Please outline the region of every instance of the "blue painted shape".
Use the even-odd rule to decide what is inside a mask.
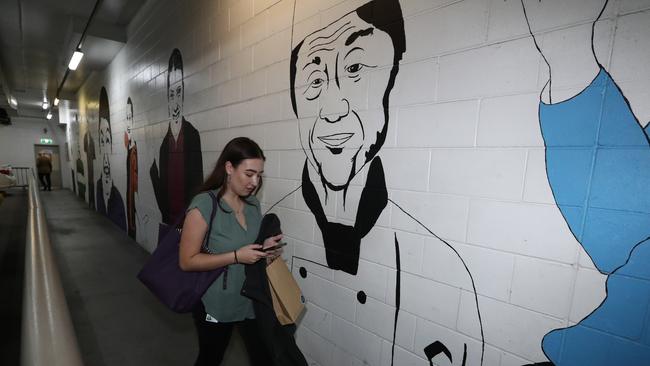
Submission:
[[[602,104],[603,108],[598,142],[602,146],[627,147],[640,146],[644,147],[648,145],[648,141],[643,129],[634,115],[627,101],[616,84],[604,72],[602,91],[604,98]]]
[[[590,365],[604,365],[647,366],[650,359],[650,347],[645,345],[619,338],[613,337],[609,337],[601,332],[590,328],[578,325],[572,329],[574,334],[568,341],[563,344],[566,350],[579,349],[585,350],[582,352],[564,352],[561,358],[556,359],[555,365],[571,365],[575,366]],[[555,338],[557,334],[551,333],[546,338]],[[547,340],[545,337],[545,345]]]
[[[607,208],[611,209],[636,211],[650,213],[650,197],[648,193],[650,178],[650,149],[647,144],[643,147],[627,148],[605,149],[598,150],[592,182],[589,203],[591,207]],[[644,135],[641,130],[637,130],[637,135]]]
[[[608,277],[607,284],[607,298],[600,307],[581,322],[582,325],[605,332],[606,336],[616,336],[638,342],[643,342],[645,326],[644,322],[650,302],[650,284],[647,280],[643,280],[616,272]],[[642,260],[650,261],[650,251],[647,247],[644,253],[639,253]]]
[[[630,271],[637,274],[641,271],[647,273],[647,264],[650,260],[650,244],[645,242],[634,251],[630,262],[608,278],[607,287],[608,296],[601,306],[577,325],[572,327],[553,331],[544,337],[543,348],[547,356],[556,366],[569,365],[646,365],[650,362],[650,340],[646,333],[647,329],[648,309],[650,302],[650,280],[628,276]]]
[[[650,215],[627,211],[621,211],[598,209],[591,208],[588,213],[583,236],[581,242],[585,250],[590,256],[599,270],[604,273],[611,273],[619,267],[625,264],[633,247],[648,237],[650,225]]]
[[[560,209],[562,214],[567,222],[575,222],[574,226],[568,226],[578,241],[581,241],[582,237],[582,219],[584,216],[584,208],[581,206],[576,207],[574,206],[569,206],[557,205]]]
[[[601,71],[592,84],[577,96],[567,101],[551,105],[541,104],[539,114],[543,137],[547,148],[554,147],[572,147],[585,146],[590,147],[596,145],[599,124],[593,121],[600,121],[603,89],[607,83],[607,74]]]
[[[601,305],[575,326],[553,331],[546,335],[542,343],[545,354],[556,366],[571,365],[650,365],[650,313],[650,243],[646,240],[650,235],[650,146],[646,129],[641,128],[620,90],[605,70],[602,69],[592,84],[572,99],[553,105],[541,104],[539,113],[542,133],[547,148],[546,153],[548,179],[557,203],[569,227],[601,272],[610,274],[607,281],[607,296]]]
[[[594,150],[592,148],[584,149],[574,149],[556,148],[547,148],[546,155],[547,163],[547,174],[551,181],[557,182],[556,186],[551,186],[555,200],[558,205],[576,206],[583,206],[586,200],[589,177],[592,170]],[[561,189],[554,189],[557,187],[561,187]]]

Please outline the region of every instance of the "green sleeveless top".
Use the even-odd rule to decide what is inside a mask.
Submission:
[[[230,207],[223,199],[220,200],[221,208],[217,206],[207,247],[214,253],[229,253],[246,245],[253,244],[257,237],[262,217],[259,201],[254,195],[245,199],[249,204],[244,204],[244,215],[246,219],[247,230],[243,228],[236,219],[234,211]],[[208,289],[202,298],[206,313],[220,322],[231,322],[255,318],[252,302],[249,298],[242,296],[240,292],[245,278],[245,269],[243,264],[232,264]],[[187,211],[197,208],[207,223],[210,218],[212,207],[212,199],[206,191],[195,196],[189,206]],[[218,191],[213,191],[216,197]]]

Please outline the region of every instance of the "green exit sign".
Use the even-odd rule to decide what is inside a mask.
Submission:
[[[40,141],[41,144],[53,144],[53,140],[49,138],[41,138]]]

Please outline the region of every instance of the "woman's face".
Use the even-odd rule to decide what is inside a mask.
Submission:
[[[245,159],[236,167],[229,162],[226,163],[226,172],[231,176],[227,187],[239,196],[245,197],[251,195],[256,190],[260,183],[264,169],[264,160],[257,158]]]

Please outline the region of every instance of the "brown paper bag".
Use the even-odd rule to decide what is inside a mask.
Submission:
[[[298,285],[289,270],[285,262],[279,258],[266,267],[274,310],[279,321],[283,325],[292,324],[296,322],[304,309],[304,298]]]

